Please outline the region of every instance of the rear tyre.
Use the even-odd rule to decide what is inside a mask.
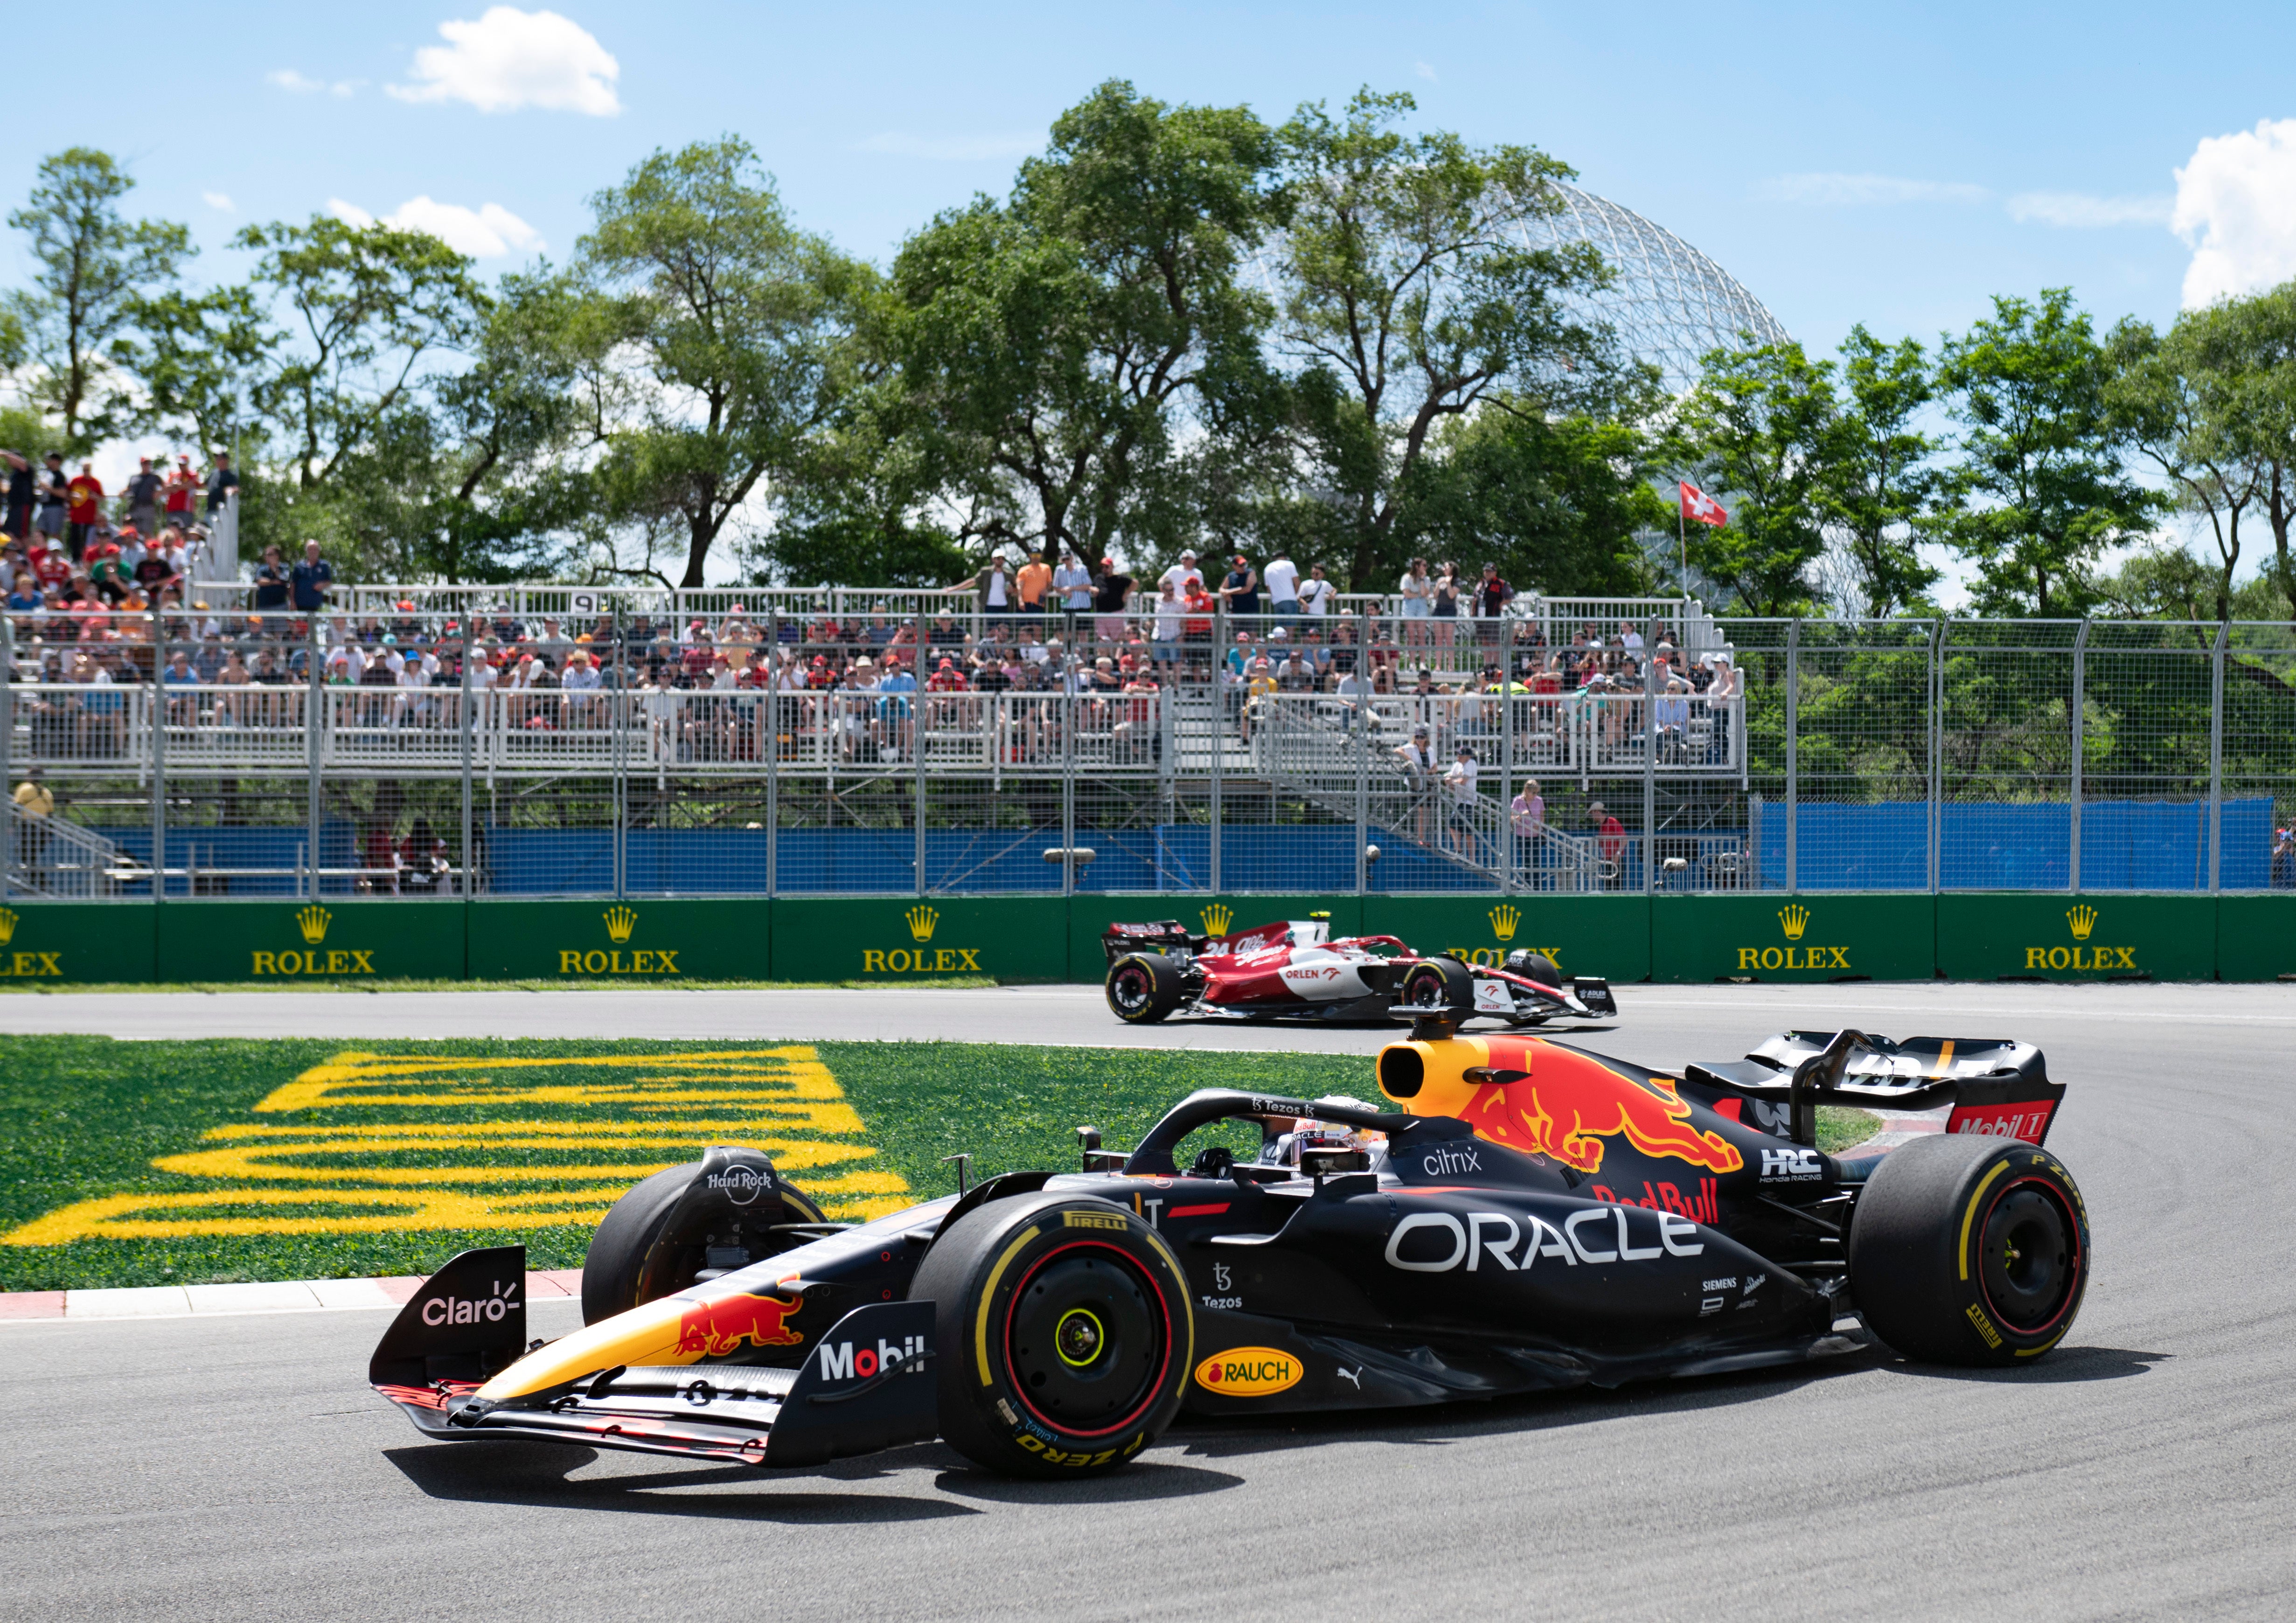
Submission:
[[[583,1322],[593,1324],[694,1284],[703,1270],[728,1271],[807,1242],[807,1235],[773,1232],[778,1224],[824,1222],[819,1207],[786,1181],[776,1180],[770,1192],[758,1191],[740,1206],[708,1188],[709,1163],[699,1161],[664,1169],[639,1182],[619,1199],[594,1234],[582,1267]],[[735,1151],[736,1165],[769,1165],[758,1152]]]
[[[1153,1023],[1166,1019],[1179,1007],[1184,996],[1179,971],[1168,955],[1158,954],[1133,954],[1123,956],[1110,967],[1104,984],[1104,993],[1111,1011],[1128,1024]]]
[[[1036,1477],[1089,1474],[1121,1467],[1154,1439],[1177,1414],[1193,1362],[1193,1317],[1184,1272],[1153,1229],[1128,1209],[1090,1196],[1035,1195],[990,1201],[937,1237],[913,1280],[909,1297],[934,1301],[940,1434],[969,1459],[1004,1474]]]
[[[1977,1135],[1939,1135],[1894,1149],[1858,1198],[1848,1247],[1849,1278],[1866,1325],[1898,1351],[1916,1360],[1963,1365],[2012,1366],[2046,1352],[2063,1338],[2079,1310],[2089,1269],[2089,1234],[2083,1201],[2070,1176],[2056,1159],[2030,1143]]]
[[[1473,978],[1471,971],[1456,958],[1439,957],[1416,963],[1406,972],[1399,993],[1398,1006],[1411,1012],[1441,1014],[1461,1021],[1473,1013]]]

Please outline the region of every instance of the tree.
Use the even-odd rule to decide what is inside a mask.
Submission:
[[[176,288],[134,301],[127,332],[111,344],[111,361],[142,386],[126,419],[140,430],[161,433],[188,433],[203,449],[233,443],[250,422],[256,403],[250,389],[267,369],[283,335],[266,318],[254,288],[243,283],[192,294]]]
[[[1685,547],[1691,566],[1726,590],[1749,614],[1776,617],[1800,612],[1812,594],[1808,570],[1824,551],[1826,526],[1837,503],[1856,483],[1841,476],[1839,450],[1845,435],[1829,363],[1809,361],[1799,344],[1791,342],[1742,350],[1715,350],[1704,357],[1702,376],[1678,409],[1677,453],[1702,488],[1728,497],[1730,521],[1721,528],[1691,524]]]
[[[707,557],[726,526],[771,477],[797,466],[804,442],[826,424],[851,376],[853,312],[873,280],[868,268],[837,253],[827,242],[795,229],[747,143],[730,136],[643,160],[622,183],[594,196],[595,228],[581,242],[579,267],[601,296],[590,324],[593,344],[586,373],[594,431],[604,444],[599,485],[616,517],[643,526],[675,525],[685,541],[684,586],[702,586]]]
[[[1362,89],[1336,120],[1320,103],[1304,105],[1283,130],[1287,217],[1279,261],[1282,347],[1300,373],[1296,411],[1302,449],[1327,492],[1353,589],[1364,590],[1400,564],[1394,534],[1404,495],[1441,421],[1469,415],[1494,391],[1507,391],[1531,409],[1569,414],[1583,389],[1607,387],[1612,368],[1609,332],[1573,314],[1570,297],[1603,283],[1605,267],[1591,245],[1532,246],[1534,229],[1562,207],[1552,183],[1570,176],[1568,168],[1537,150],[1514,145],[1477,150],[1448,132],[1407,136],[1393,127],[1416,106],[1408,94],[1378,94]]]
[[[1933,397],[1926,358],[1920,344],[1908,338],[1892,348],[1875,339],[1861,325],[1854,326],[1841,348],[1839,412],[1820,473],[1820,501],[1862,601],[1857,605],[1870,618],[1882,619],[1917,600],[1939,578],[1939,571],[1921,560],[1918,550],[1938,492],[1939,478],[1929,463],[1939,442],[1911,426]]]
[[[2127,475],[2105,397],[2110,366],[2086,314],[2073,307],[2070,289],[2050,289],[2037,302],[1997,295],[1992,316],[1943,341],[1937,383],[1964,430],[1946,484],[1954,509],[1940,529],[1947,540],[1977,566],[1974,600],[1982,613],[2052,618],[2079,613],[2090,601],[2090,568],[2105,549],[2144,536],[2159,503]]]
[[[983,199],[940,216],[900,250],[891,277],[899,308],[890,332],[907,421],[924,439],[923,480],[952,518],[955,536],[1099,558],[1134,529],[1146,552],[1176,521],[1165,499],[1183,484],[1181,443],[1191,425],[1226,439],[1236,416],[1267,398],[1268,375],[1259,347],[1268,306],[1239,280],[1244,258],[1267,230],[1275,149],[1272,134],[1248,110],[1168,106],[1111,80],[1054,121],[1046,155],[1024,164],[1010,200]]]
[[[252,278],[259,299],[285,310],[288,332],[274,350],[275,367],[257,383],[258,406],[284,441],[277,448],[299,492],[322,491],[346,457],[373,444],[383,423],[414,403],[436,368],[471,346],[480,331],[486,303],[466,258],[436,237],[379,224],[358,226],[316,215],[306,226],[280,223],[242,230],[234,246],[260,255]]]
[[[185,227],[168,222],[129,222],[118,205],[135,183],[110,155],[92,149],[74,147],[43,160],[26,208],[11,212],[9,225],[27,234],[33,265],[32,288],[11,294],[9,314],[38,366],[35,398],[59,419],[67,453],[78,455],[118,432],[117,401],[102,397],[103,356],[128,323],[142,295],[173,281],[193,250]]]

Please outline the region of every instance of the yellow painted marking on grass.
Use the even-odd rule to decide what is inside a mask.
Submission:
[[[596,1224],[621,1193],[652,1172],[696,1160],[711,1143],[744,1143],[762,1149],[833,1217],[867,1219],[905,1208],[914,1197],[899,1174],[865,1168],[880,1152],[861,1139],[865,1127],[813,1047],[508,1058],[339,1053],[271,1092],[253,1111],[274,1120],[223,1123],[202,1134],[201,1148],[155,1159],[155,1171],[209,1181],[213,1187],[105,1196],[62,1207],[0,1237],[12,1246],[56,1245],[83,1239],[374,1233],[450,1229],[516,1230]],[[552,1070],[575,1074],[602,1069],[643,1073],[603,1080],[549,1076]],[[527,1112],[552,1106],[586,1112],[564,1120]],[[390,1120],[341,1120],[347,1112],[390,1114]],[[485,1119],[505,1105],[528,1107],[513,1118]],[[309,1125],[275,1120],[299,1113]]]

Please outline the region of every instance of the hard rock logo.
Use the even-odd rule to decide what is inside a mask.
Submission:
[[[620,948],[630,940],[639,920],[634,907],[617,904],[601,914],[611,949],[561,949],[559,972],[562,975],[678,975],[683,973],[676,962],[680,949],[653,947],[625,952]]]
[[[1845,973],[1854,973],[1846,946],[1800,945],[1814,917],[1811,909],[1799,903],[1791,903],[1776,914],[1787,946],[1742,947],[1737,949],[1737,972],[1743,974],[1763,970],[1830,971]]]
[[[2081,903],[2064,914],[2075,946],[2028,947],[2024,968],[2029,971],[2058,970],[2142,973],[2135,960],[2134,946],[2085,945],[2095,931],[2101,917],[2098,908]]]
[[[1216,937],[1226,935],[1231,926],[1234,915],[1231,909],[1223,905],[1214,904],[1200,911],[1200,917],[1207,935]]]

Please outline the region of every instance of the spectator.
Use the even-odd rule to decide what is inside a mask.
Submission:
[[[1337,587],[1326,578],[1324,567],[1320,564],[1311,565],[1309,576],[1299,587],[1299,600],[1301,610],[1308,616],[1320,618],[1330,616],[1338,595]]]
[[[2271,854],[2269,887],[2279,889],[2296,889],[2296,828],[2284,827],[2276,831],[2276,842]]]
[[[1445,561],[1438,570],[1430,600],[1430,617],[1441,623],[1431,628],[1433,643],[1439,650],[1448,651],[1453,643],[1455,621],[1460,615],[1460,589],[1456,564]]]
[[[958,583],[949,589],[953,591],[974,590],[984,613],[1001,616],[1013,612],[1019,602],[1018,584],[1001,549],[993,549],[982,568],[971,579]]]
[[[1052,586],[1054,572],[1046,563],[1042,552],[1031,553],[1028,562],[1021,567],[1017,575],[1018,590],[1022,611],[1032,619],[1042,619],[1046,607],[1046,596]]]
[[[7,609],[12,614],[32,613],[43,608],[44,599],[33,577],[29,572],[20,570],[15,574],[13,586],[6,601]]]
[[[161,494],[164,482],[163,476],[153,470],[152,459],[149,455],[139,458],[139,471],[129,480],[123,492],[123,505],[128,522],[139,535],[156,535]]]
[[[1446,791],[1447,822],[1454,844],[1463,857],[1472,860],[1476,855],[1476,833],[1473,824],[1473,812],[1478,801],[1477,789],[1478,762],[1472,748],[1464,740],[1457,744],[1453,763],[1442,775]]]
[[[1134,578],[1118,570],[1111,557],[1101,559],[1101,572],[1095,585],[1095,632],[1102,643],[1111,645],[1120,643],[1126,636],[1126,611],[1135,588]]]
[[[452,864],[447,841],[434,832],[425,816],[417,815],[409,832],[396,851],[394,865],[398,889],[402,894],[426,895],[437,894],[447,887]]]
[[[1734,665],[1727,654],[1711,656],[1712,679],[1704,693],[1711,728],[1708,764],[1726,764],[1731,760],[1731,701],[1738,696],[1740,689]]]
[[[1270,612],[1278,618],[1278,624],[1288,625],[1296,623],[1300,612],[1298,568],[1289,558],[1287,549],[1278,545],[1264,573],[1264,581],[1269,600]]]
[[[1480,580],[1473,591],[1472,613],[1479,622],[1480,639],[1488,652],[1496,648],[1500,641],[1501,623],[1508,605],[1515,595],[1513,588],[1500,577],[1496,563],[1487,561],[1482,567]]]
[[[1622,620],[1620,624],[1620,641],[1621,648],[1631,657],[1638,661],[1645,644],[1644,638],[1631,622]]]
[[[8,469],[4,510],[0,510],[0,532],[20,543],[29,540],[37,479],[29,456],[11,449],[0,449],[0,460]]]
[[[226,502],[229,494],[237,491],[240,483],[238,476],[231,467],[231,455],[227,450],[219,448],[214,452],[215,471],[208,480],[205,512],[210,521]]]
[[[1402,765],[1411,796],[1414,824],[1414,837],[1423,847],[1428,843],[1428,821],[1434,775],[1430,726],[1423,723],[1413,726],[1410,742],[1394,751]]]
[[[1677,677],[1669,680],[1653,704],[1653,724],[1661,761],[1671,763],[1681,759],[1689,717],[1689,707],[1686,685]]]
[[[1406,620],[1405,646],[1423,647],[1427,639],[1427,628],[1419,623],[1428,618],[1431,611],[1435,583],[1429,572],[1428,561],[1423,557],[1414,557],[1398,584],[1402,618]]]
[[[1538,782],[1527,779],[1510,804],[1509,819],[1514,843],[1514,859],[1517,871],[1533,876],[1533,889],[1546,888],[1538,881],[1546,865],[1543,839],[1546,814],[1545,804]]]
[[[1201,578],[1201,573],[1197,564],[1197,553],[1192,549],[1183,548],[1178,562],[1166,570],[1160,578],[1160,585],[1170,586],[1176,597],[1185,600],[1187,593],[1187,583],[1192,577]]]
[[[192,521],[194,504],[201,482],[187,454],[178,454],[176,467],[167,475],[163,509],[167,525],[178,530],[187,529]]]
[[[1601,881],[1604,889],[1618,889],[1621,887],[1623,877],[1622,861],[1626,840],[1622,823],[1608,813],[1603,802],[1595,801],[1589,804],[1587,813],[1602,864]]]
[[[44,455],[44,471],[36,477],[37,504],[35,519],[36,530],[52,547],[66,536],[70,490],[62,468],[62,454],[52,450]]]
[[[278,611],[288,607],[290,592],[289,571],[283,563],[280,548],[271,545],[264,550],[262,560],[255,573],[253,609],[259,613]]]
[[[1152,632],[1151,655],[1155,667],[1168,676],[1177,661],[1185,614],[1185,605],[1177,592],[1178,584],[1172,578],[1174,570],[1168,570],[1159,582],[1159,598],[1154,607]]]
[[[1234,566],[1225,578],[1218,592],[1225,608],[1230,615],[1256,616],[1259,611],[1259,578],[1244,555],[1237,553],[1233,560]]]
[[[83,559],[87,543],[94,533],[101,516],[101,503],[106,492],[94,472],[92,462],[84,461],[80,473],[71,478],[67,488],[69,512],[66,537],[68,550],[75,563]]]
[[[1214,630],[1217,602],[1208,590],[1200,574],[1190,578],[1185,595],[1186,611],[1182,624],[1182,640],[1189,649],[1191,660],[1200,660],[1208,655]]]
[[[1092,603],[1093,584],[1090,572],[1084,569],[1072,550],[1063,550],[1062,562],[1054,576],[1054,589],[1062,597],[1062,608],[1070,615],[1088,611]]]
[[[331,564],[323,558],[320,542],[314,539],[306,541],[303,558],[291,571],[290,585],[292,605],[299,611],[308,613],[323,610],[334,578]]]

